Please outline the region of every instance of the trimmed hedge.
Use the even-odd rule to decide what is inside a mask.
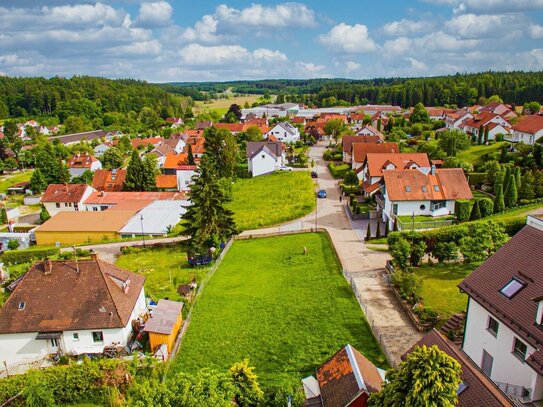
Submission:
[[[479,173],[471,172],[473,173],[468,173],[468,181],[470,185],[479,185],[484,184],[485,181],[487,176],[487,173]]]
[[[39,249],[15,250],[6,252],[0,257],[1,261],[8,265],[20,264],[25,263],[33,262],[33,261],[46,259],[46,258],[58,255],[60,253],[60,249],[56,248],[48,248],[44,249],[43,248]]]
[[[350,166],[347,164],[338,164],[337,166],[332,163],[328,163],[328,167],[331,173],[334,178],[343,178],[346,173],[350,170]]]
[[[493,214],[494,207],[494,203],[492,199],[490,198],[481,198],[477,200],[481,214],[482,218],[488,217],[489,216]]]
[[[518,204],[519,206],[536,204],[541,203],[543,203],[543,198],[538,198],[536,199],[522,199],[518,201]]]
[[[470,214],[470,201],[468,200],[456,200],[455,203],[455,211],[456,217],[459,222],[463,222],[469,220]]]

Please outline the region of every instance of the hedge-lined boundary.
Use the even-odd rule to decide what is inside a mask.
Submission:
[[[17,250],[6,251],[1,257],[0,260],[8,265],[12,265],[32,262],[38,260],[43,260],[49,257],[55,256],[60,253],[60,248],[41,248],[39,249]]]

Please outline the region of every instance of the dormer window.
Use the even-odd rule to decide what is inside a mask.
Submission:
[[[428,192],[428,190],[427,186],[422,186],[422,192]]]
[[[22,301],[20,302],[19,302],[18,306],[18,310],[21,311],[25,309],[26,305],[27,304],[23,301]]]
[[[433,187],[435,192],[439,192],[440,190],[439,186],[438,185],[434,185]]]
[[[506,297],[510,299],[512,298],[526,286],[526,283],[525,283],[518,279],[514,277],[501,289],[500,288],[500,293],[504,295]]]
[[[405,186],[405,191],[407,192],[411,192],[411,187],[409,186]]]

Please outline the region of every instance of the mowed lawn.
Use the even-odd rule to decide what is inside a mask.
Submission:
[[[485,145],[476,145],[472,146],[466,150],[457,152],[457,157],[462,160],[474,164],[485,154],[499,153],[502,146],[510,143],[503,141],[501,142],[497,142],[489,146]]]
[[[251,105],[259,99],[263,95],[246,95],[244,96],[240,96],[232,97],[224,99],[214,99],[208,102],[204,102],[200,101],[195,102],[194,113],[199,114],[206,112],[210,112],[215,111],[221,115],[224,115],[232,104],[236,104],[243,108],[246,102]]]
[[[422,297],[425,305],[439,312],[443,319],[447,319],[452,315],[466,310],[467,300],[467,295],[460,293],[457,285],[467,277],[479,264],[438,264],[436,265],[425,265],[415,270],[423,279]]]
[[[330,356],[348,342],[380,367],[386,367],[386,361],[347,282],[341,273],[326,234],[302,234],[277,237],[236,241],[215,273],[194,308],[191,322],[172,370],[193,372],[203,368],[213,368],[224,372],[235,362],[248,357],[265,389],[285,384],[299,384],[300,379],[310,374]],[[302,254],[305,246],[308,254]]]
[[[240,231],[265,227],[296,219],[310,213],[315,207],[315,199],[314,184],[308,171],[293,171],[289,172],[277,172],[272,174],[246,179],[239,179],[234,183],[232,193],[232,201],[227,204],[228,208],[234,212],[234,218]]]
[[[19,183],[25,182],[29,182],[32,176],[32,170],[28,170],[25,172],[19,172],[13,175],[5,175],[0,178],[0,193],[6,193],[7,189],[12,186]]]
[[[146,295],[157,301],[158,299],[165,298],[176,301],[182,300],[177,290],[179,285],[189,283],[195,275],[198,283],[208,270],[207,268],[191,268],[188,263],[185,245],[178,244],[174,246],[140,249],[134,249],[129,253],[121,255],[116,261],[116,265],[127,270],[135,272],[146,277],[145,288]]]

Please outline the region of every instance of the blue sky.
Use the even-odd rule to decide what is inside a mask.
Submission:
[[[419,0],[367,1],[361,0],[294,2],[264,1],[243,1],[103,0],[99,1],[57,0],[0,0],[0,73],[13,76],[95,75],[116,78],[134,78],[157,82],[180,81],[213,81],[243,79],[333,77],[366,78],[401,76],[426,76],[488,70],[540,70],[543,66],[543,0]]]

